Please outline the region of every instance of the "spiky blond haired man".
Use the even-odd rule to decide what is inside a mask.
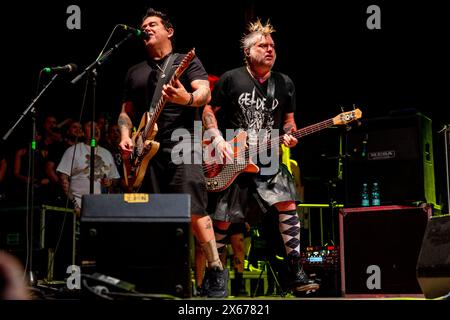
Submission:
[[[276,132],[280,131],[280,142],[290,148],[297,144],[297,139],[290,133],[296,129],[294,114],[296,105],[294,82],[286,75],[272,70],[276,59],[275,43],[272,37],[275,30],[269,21],[264,24],[259,20],[248,24],[248,30],[241,40],[241,46],[244,56],[245,66],[225,72],[214,87],[211,104],[206,106],[203,113],[204,125],[211,135],[211,143],[214,147],[220,159],[234,159],[236,153],[228,141],[222,135],[228,129],[245,131],[247,135],[247,150],[261,150],[265,148],[264,144],[275,136]],[[258,157],[252,161],[261,169],[256,173],[242,172],[225,190],[218,192],[210,192],[209,205],[210,213],[215,221],[216,233],[216,240],[219,251],[225,247],[227,230],[230,224],[245,221],[252,223],[260,222],[266,214],[278,215],[278,225],[283,241],[287,258],[289,273],[286,282],[287,288],[302,294],[317,290],[320,286],[306,276],[300,263],[300,224],[296,211],[297,196],[293,177],[277,155],[272,155],[268,164]],[[251,147],[256,144],[258,149]]]

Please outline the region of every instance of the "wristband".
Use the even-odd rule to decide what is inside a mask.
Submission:
[[[193,94],[193,93],[189,93],[190,97],[190,98],[187,104],[185,105],[187,106],[191,106],[193,102],[194,99]]]

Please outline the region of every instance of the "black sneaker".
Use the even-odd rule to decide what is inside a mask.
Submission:
[[[207,297],[214,298],[224,298],[228,296],[228,285],[229,273],[228,269],[221,270],[217,268],[215,269],[207,269],[205,273],[203,284],[203,292]]]

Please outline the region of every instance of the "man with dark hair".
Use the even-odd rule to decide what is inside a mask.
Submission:
[[[185,55],[174,53],[172,43],[174,35],[174,29],[172,24],[164,13],[150,8],[142,20],[141,28],[149,36],[144,41],[148,59],[130,68],[126,76],[124,98],[118,122],[121,132],[121,141],[119,145],[125,155],[132,153],[135,147],[130,136],[133,125],[137,121],[136,116],[140,116],[151,108],[160,96],[167,101],[156,122],[158,128],[155,139],[160,145],[156,154],[150,161],[140,191],[152,193],[188,193],[191,197],[192,229],[206,256],[208,265],[206,272],[204,284],[206,294],[210,297],[226,297],[227,293],[228,270],[224,269],[220,261],[216,246],[212,222],[206,211],[207,199],[206,187],[201,165],[201,142],[199,137],[194,137],[195,120],[201,121],[201,109],[210,99],[210,91],[207,74],[198,58],[194,58],[182,75],[172,86],[168,83],[177,65],[181,63]],[[189,140],[189,147],[181,149],[185,152],[183,159],[187,157],[198,159],[199,163],[176,162],[172,157],[172,150]],[[180,143],[178,138],[172,138],[180,131],[187,132]],[[163,83],[161,91],[156,89]],[[195,148],[196,143],[199,147]]]

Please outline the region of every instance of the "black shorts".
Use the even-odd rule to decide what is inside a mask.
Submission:
[[[201,164],[175,164],[171,157],[172,147],[168,146],[160,146],[160,148],[154,157],[150,161],[140,192],[155,193],[181,193],[190,194],[191,198],[191,214],[195,214],[204,216],[207,215],[206,206],[207,208],[207,194],[205,178],[203,173]],[[192,158],[200,150],[191,150]]]
[[[289,201],[300,203],[295,187],[294,178],[285,165],[282,164],[275,175],[267,176],[244,173],[240,174],[229,188],[221,192],[217,193],[210,192],[208,195],[209,199],[208,211],[214,220],[225,221],[235,223],[247,221],[251,224],[259,223],[262,219],[263,215],[268,212],[270,207],[277,203]]]

